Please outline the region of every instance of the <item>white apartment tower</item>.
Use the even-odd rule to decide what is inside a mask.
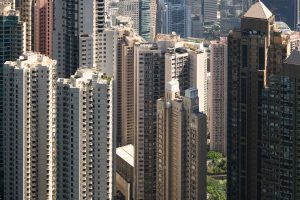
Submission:
[[[96,69],[79,68],[75,74],[69,79],[59,79],[57,85],[57,142],[57,187],[57,199],[72,199],[76,200],[87,199],[92,199],[109,200],[113,199],[114,188],[113,184],[114,176],[114,153],[113,118],[113,84],[111,78],[104,76]]]
[[[210,136],[210,150],[217,151],[222,153],[226,155],[226,150],[227,146],[226,143],[227,139],[226,128],[227,119],[226,115],[227,101],[226,99],[227,95],[227,45],[227,40],[222,38],[220,41],[212,41],[210,45],[210,66],[209,97],[209,115],[209,124],[208,124]]]
[[[4,116],[4,133],[5,169],[4,180],[5,199],[55,199],[56,189],[56,93],[56,61],[52,60],[45,56],[35,53],[27,53],[15,62],[9,61],[4,64],[3,76],[4,88],[3,94],[4,100],[3,108]]]

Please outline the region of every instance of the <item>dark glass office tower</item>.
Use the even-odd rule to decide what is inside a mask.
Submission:
[[[227,140],[228,168],[228,200],[259,200],[261,188],[261,155],[261,126],[262,110],[261,105],[262,91],[264,87],[268,68],[268,52],[271,45],[272,30],[275,24],[275,17],[262,2],[257,2],[245,13],[241,19],[241,25],[240,30],[236,30],[230,33],[228,37],[228,116],[227,129],[228,136]]]
[[[4,147],[3,116],[3,64],[7,61],[13,61],[17,59],[23,52],[25,43],[23,43],[25,35],[25,23],[21,22],[20,19],[19,13],[13,10],[4,13],[4,7],[6,6],[0,5],[1,12],[0,17],[0,75],[0,199],[4,199],[4,189],[3,187],[5,183],[3,179],[4,177],[4,163],[5,161],[3,147]]]
[[[262,108],[263,114],[262,157],[262,199],[283,200],[296,200],[300,199],[300,51],[296,50],[285,60],[281,73],[270,77],[270,82],[269,87],[264,90],[263,97],[263,104]]]

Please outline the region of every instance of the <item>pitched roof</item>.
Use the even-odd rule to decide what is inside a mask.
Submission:
[[[284,61],[285,64],[298,65],[300,65],[300,51],[297,49],[293,51],[292,52],[288,58]]]
[[[249,10],[245,13],[243,17],[252,18],[264,19],[268,19],[272,16],[273,16],[272,12],[260,1],[257,1],[256,3],[251,6]]]

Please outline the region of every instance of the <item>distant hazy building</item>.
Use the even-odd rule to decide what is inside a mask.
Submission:
[[[199,200],[206,199],[206,116],[198,111],[199,110],[197,89],[192,89],[186,90],[185,96],[180,96],[179,91],[179,86],[178,81],[171,81],[166,86],[166,96],[157,101],[157,134],[156,177],[156,200],[162,200],[185,199],[195,199]]]
[[[233,0],[222,0],[220,6],[220,18],[221,34],[222,36],[226,36],[227,37],[230,31],[236,29],[238,29],[240,26],[240,18],[243,13],[243,9],[242,4],[235,4],[234,5]]]
[[[160,49],[158,49],[156,44],[148,43],[136,43],[134,49],[134,89],[135,87],[134,94],[134,138],[135,155],[134,174],[134,199],[149,200],[155,199],[156,189],[156,140],[157,136],[156,117],[156,100],[164,96],[164,57]]]
[[[298,132],[299,134],[300,126],[298,122],[300,110],[299,104],[300,84],[299,80],[300,76],[300,51],[293,51],[291,55],[284,61],[284,66],[280,74],[276,75],[270,77],[270,82],[269,87],[264,90],[263,97],[263,104],[262,109],[263,113],[262,118],[262,140],[263,144],[262,153],[262,194],[261,199],[290,199],[295,200],[300,198],[299,184],[300,180],[299,171],[300,173],[299,145],[300,147]]]
[[[134,175],[133,177],[134,171],[134,147],[131,143],[130,145],[122,146],[117,148],[116,151],[116,193],[117,199],[130,200],[134,199],[133,198],[133,187]]]
[[[227,46],[227,42],[226,38],[221,38],[220,42],[215,41],[211,42],[209,49],[210,49],[210,69],[209,92],[208,110],[209,122],[208,124],[210,136],[210,150],[220,152],[226,155],[227,149],[227,133],[226,135],[227,113],[227,81],[228,65],[227,61],[228,59]]]
[[[286,23],[294,30],[296,30],[298,25],[300,21],[299,22],[300,1],[298,0],[291,0],[287,1],[277,0],[263,0],[263,1],[268,8],[273,12],[276,17],[277,20],[282,21]]]
[[[0,48],[0,108],[0,199],[4,199],[4,190],[3,186],[4,182],[3,178],[4,178],[4,153],[3,149],[4,147],[4,143],[3,136],[4,138],[3,125],[3,120],[4,116],[3,107],[3,83],[4,85],[3,76],[3,64],[7,61],[13,61],[18,59],[20,55],[25,52],[25,36],[26,38],[25,29],[25,23],[21,22],[20,19],[19,12],[11,9],[11,5],[5,3],[0,5],[0,24],[1,22],[0,29],[0,38],[2,38]]]
[[[204,22],[209,23],[211,23],[216,22],[217,18],[218,4],[218,0],[203,0],[203,16]]]
[[[115,146],[113,132],[113,97],[112,82],[111,78],[103,76],[98,70],[92,69],[81,68],[69,79],[58,79],[57,86],[57,187],[57,199],[109,199],[113,199],[114,189],[114,152]]]
[[[124,16],[128,16],[132,18],[133,24],[134,29],[138,32],[140,36],[142,36],[145,40],[149,41],[153,40],[156,34],[156,21],[157,5],[156,0],[121,0],[118,2],[119,8],[119,14]]]
[[[199,38],[202,37],[203,31],[203,16],[203,0],[187,0],[187,3],[190,8],[191,12],[191,18],[190,16],[191,22],[191,37]]]
[[[140,30],[139,23],[140,25],[139,17],[140,19],[140,0],[119,0],[118,5],[119,9],[118,11],[119,15],[124,16],[130,17],[133,22],[133,27],[138,34]]]
[[[4,66],[4,79],[3,77],[4,87],[3,96],[4,102],[3,106],[4,120],[3,118],[4,132],[5,169],[4,178],[4,199],[55,199],[56,191],[56,115],[56,61],[52,60],[45,56],[34,53],[27,53],[16,62],[10,61],[6,62]]]

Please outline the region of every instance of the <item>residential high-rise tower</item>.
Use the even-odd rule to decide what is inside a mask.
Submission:
[[[300,127],[298,122],[300,110],[299,105],[300,84],[299,80],[300,76],[300,52],[296,49],[284,62],[284,66],[279,74],[271,76],[269,86],[263,90],[263,104],[262,109],[263,113],[262,118],[262,141],[263,145],[262,150],[262,192],[261,199],[291,199],[295,200],[300,198],[299,183],[300,185],[300,177],[299,140],[299,134]]]
[[[18,59],[21,54],[25,52],[25,23],[21,22],[20,19],[19,12],[11,9],[11,3],[5,3],[0,4],[0,24],[1,22],[0,29],[0,38],[2,38],[1,42],[0,53],[0,199],[4,199],[4,167],[5,163],[4,154],[4,142],[3,121],[4,117],[3,98],[3,88],[4,84],[3,75],[3,66],[6,61],[13,61]]]
[[[135,150],[134,157],[135,155],[134,174],[134,198],[144,200],[154,200],[156,192],[156,138],[157,133],[156,122],[156,100],[164,96],[164,57],[161,51],[157,48],[156,44],[148,43],[136,43],[134,50],[134,94],[134,144]]]
[[[262,96],[264,88],[269,86],[270,80],[270,76],[280,73],[283,68],[283,62],[294,48],[299,44],[299,35],[296,33],[285,33],[280,30],[275,22],[275,17],[265,5],[259,0],[245,13],[241,19],[241,28],[230,33],[228,39],[228,92],[227,133],[228,176],[228,199],[259,199],[262,192],[262,150],[264,146],[262,139],[262,118],[263,114],[262,103]]]
[[[4,156],[5,162],[4,169],[4,199],[55,199],[56,191],[56,61],[52,60],[45,56],[34,53],[27,53],[16,61],[7,61],[4,66],[4,71],[3,112],[5,117],[3,118],[4,132]]]
[[[158,100],[157,103],[157,153],[156,158],[157,162],[156,183],[156,200],[162,200],[185,199],[195,199],[199,200],[206,199],[206,118],[205,114],[199,112],[197,89],[190,89],[186,90],[185,96],[180,96],[179,85],[178,81],[174,80],[166,84],[166,91],[165,97]]]
[[[115,139],[113,133],[113,91],[111,78],[103,76],[98,70],[94,69],[79,68],[75,74],[69,79],[59,79],[57,85],[57,182],[57,199],[98,199],[113,199],[114,189],[114,165]]]
[[[227,80],[227,68],[228,64],[227,61],[228,57],[227,48],[227,43],[226,38],[221,38],[221,41],[212,41],[209,48],[210,50],[210,74],[209,87],[208,108],[208,117],[209,115],[208,125],[210,136],[210,150],[220,152],[226,155],[227,147],[227,136],[226,132],[227,118]]]

